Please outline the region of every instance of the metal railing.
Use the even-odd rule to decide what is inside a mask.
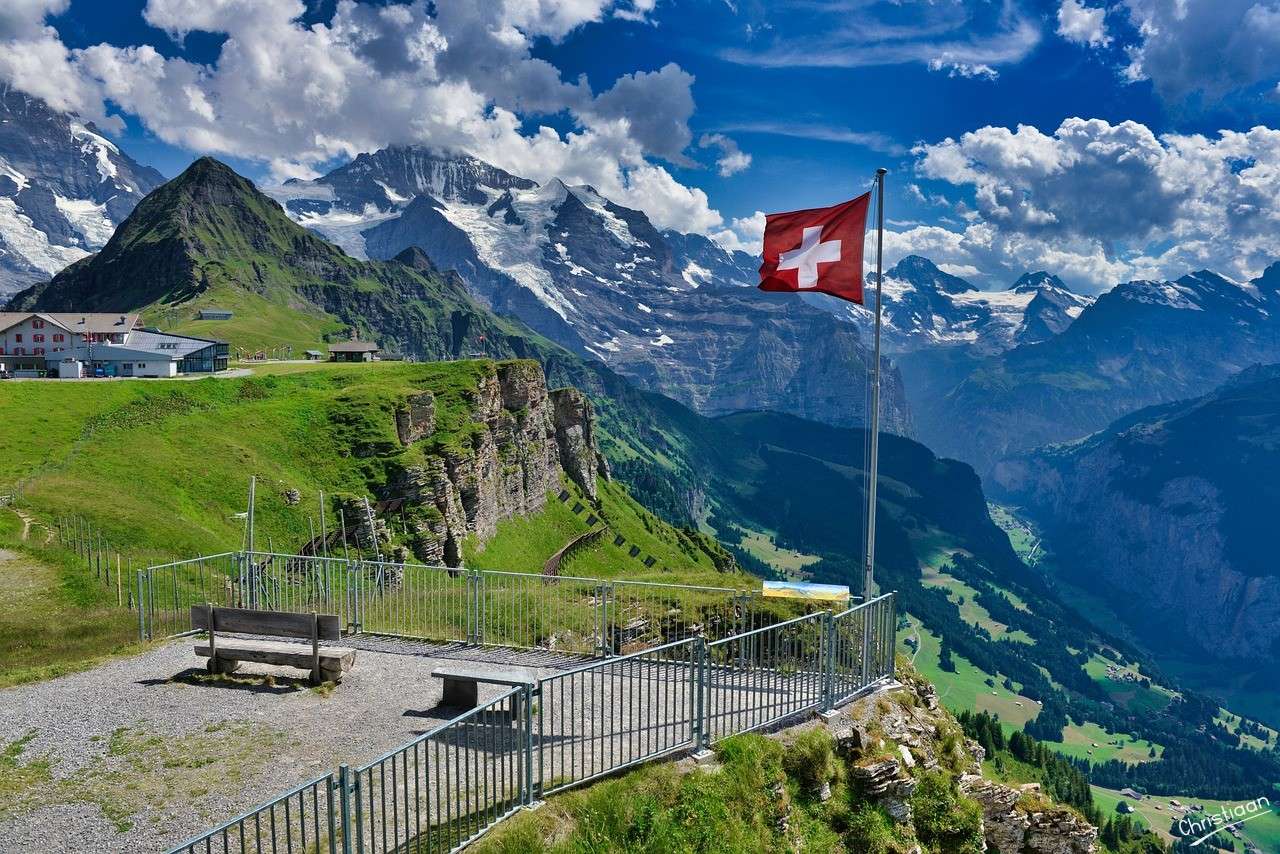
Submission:
[[[538,677],[537,683],[513,688],[357,769],[340,768],[171,850],[171,854],[260,854],[290,851],[344,854],[457,851],[517,810],[545,796],[671,753],[706,746],[729,736],[776,725],[805,712],[830,709],[893,679],[897,597],[891,592],[836,614],[825,611],[753,628],[713,640],[697,635]]]
[[[139,569],[133,585],[140,603],[139,632],[142,640],[188,633],[190,606],[207,603],[253,609],[337,614],[348,634],[361,633],[592,656],[624,654],[691,637],[724,638],[795,615],[797,600],[763,600],[758,592],[736,588],[604,579],[257,552],[230,552]]]
[[[341,840],[341,830],[347,827],[334,798],[342,792],[337,774],[330,773],[295,788],[275,799],[210,830],[172,849],[170,854],[254,854],[282,851],[313,852],[327,851],[336,853]]]
[[[459,849],[526,804],[532,792],[531,688],[517,687],[361,767],[350,771],[350,825],[353,829],[354,851],[369,854],[448,852]]]

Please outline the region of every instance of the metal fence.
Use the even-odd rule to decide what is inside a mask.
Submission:
[[[711,639],[700,634],[620,655],[607,655],[600,660],[538,678],[536,684],[514,688],[359,768],[342,767],[171,850],[171,854],[261,854],[288,851],[346,854],[456,851],[523,806],[555,792],[673,752],[704,747],[728,736],[775,725],[804,712],[830,709],[893,678],[896,625],[895,594],[889,593],[836,614],[823,611]],[[463,613],[472,613],[488,607],[475,589],[461,595]],[[625,623],[598,616],[606,611],[598,597],[588,611],[609,628]],[[754,620],[749,609],[734,612],[740,623]],[[524,626],[532,623],[521,618],[495,625]],[[520,601],[496,596],[500,608]]]
[[[207,603],[253,609],[337,614],[347,633],[381,634],[435,641],[548,651],[587,656],[626,654],[690,637],[725,638],[794,616],[803,605],[796,600],[764,600],[758,592],[736,588],[577,577],[257,552],[229,552],[154,566],[138,571],[133,584],[139,603],[139,633],[143,640],[188,633],[191,606]]]

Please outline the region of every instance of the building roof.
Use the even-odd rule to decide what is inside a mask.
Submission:
[[[342,341],[328,345],[329,352],[350,352],[354,353],[367,352],[378,352],[381,348],[375,343],[363,341]]]
[[[119,334],[128,332],[138,325],[139,314],[107,312],[92,313],[78,312],[0,312],[0,332],[33,317],[38,317],[70,332],[77,333]]]
[[[87,345],[79,346],[70,349],[44,353],[45,362],[61,361],[66,358],[72,358],[88,363],[91,350],[93,362],[122,361],[179,361],[184,355],[178,351],[167,351],[138,349],[133,346],[106,344],[95,344],[91,348]]]
[[[183,357],[220,342],[214,340],[159,332],[158,330],[145,329],[132,332],[127,340],[127,346],[131,349],[153,352],[163,356],[172,356]]]
[[[324,354],[322,352],[317,350],[312,349],[308,349],[304,351],[305,355],[319,356]]]

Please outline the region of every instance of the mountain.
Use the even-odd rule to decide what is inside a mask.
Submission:
[[[1041,523],[1063,573],[1102,596],[1156,655],[1188,657],[1207,669],[1238,673],[1250,664],[1268,664],[1272,676],[1280,655],[1280,573],[1268,532],[1280,503],[1280,365],[1247,369],[1204,396],[1140,410],[1077,442],[1044,448],[997,464],[994,476],[998,488],[1023,505]]]
[[[511,329],[474,301],[456,276],[439,274],[420,253],[405,252],[399,261],[359,261],[293,222],[278,205],[226,165],[204,157],[143,200],[98,254],[77,262],[52,279],[16,295],[11,303],[16,309],[142,311],[145,320],[174,330],[224,336],[245,350],[280,344],[315,347],[326,336],[345,336],[349,329],[377,339],[384,349],[424,359],[452,358],[472,353],[506,356],[524,355],[525,347],[510,345]],[[203,321],[195,318],[200,307],[233,308],[232,321]]]
[[[1274,264],[1252,282],[1237,282],[1209,271],[1198,271],[1174,281],[1130,281],[1102,295],[1060,334],[1041,342],[1021,345],[983,362],[947,393],[917,415],[921,438],[937,451],[973,463],[983,475],[1000,458],[1050,443],[1079,438],[1102,428],[1120,416],[1146,406],[1201,395],[1250,364],[1280,361],[1280,264]]]
[[[702,413],[716,415],[748,408],[772,409],[841,425],[862,424],[865,414],[864,379],[871,362],[858,328],[791,296],[759,293],[754,288],[757,261],[745,253],[725,251],[705,237],[658,230],[642,212],[617,205],[588,186],[569,186],[555,178],[541,185],[471,158],[414,147],[393,147],[366,154],[314,181],[291,181],[271,192],[299,223],[325,236],[356,257],[390,258],[411,246],[421,247],[441,269],[456,269],[476,297],[498,313],[518,318],[535,330],[581,356],[596,359],[647,388],[677,398]],[[898,373],[891,367],[885,373],[886,428],[909,433],[910,425]]]
[[[1006,291],[983,291],[963,278],[944,272],[927,258],[910,254],[886,272],[882,295],[884,348],[897,355],[959,347],[968,353],[990,356],[1018,345],[1045,340],[1067,328],[1093,300],[1074,293],[1057,277],[1044,271],[1024,274]],[[873,319],[870,306],[863,307],[818,297],[825,306],[869,330]]]
[[[6,87],[0,87],[0,299],[49,276],[104,245],[114,230],[142,198],[165,180],[156,170],[138,164],[90,124],[71,114],[55,112],[40,100]]]

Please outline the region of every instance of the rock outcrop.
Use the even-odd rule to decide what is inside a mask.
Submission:
[[[1098,850],[1096,829],[1070,810],[1050,804],[1040,796],[1038,784],[1029,784],[1016,788],[988,780],[979,775],[969,774],[960,779],[959,786],[964,795],[982,804],[984,816],[984,833],[989,850],[1003,854],[1095,854]]]
[[[589,497],[596,498],[596,474],[608,477],[608,469],[597,447],[594,415],[588,399],[574,388],[548,391],[541,367],[533,361],[500,362],[493,373],[485,375],[470,396],[469,420],[473,426],[463,444],[448,444],[428,449],[423,463],[405,467],[399,477],[388,485],[388,498],[403,499],[415,556],[428,564],[460,565],[462,540],[474,533],[482,542],[494,534],[500,521],[515,516],[536,513],[544,508],[548,491],[558,490],[562,471]],[[396,433],[405,446],[431,439],[436,421],[435,400],[428,392],[408,399],[395,413]]]

